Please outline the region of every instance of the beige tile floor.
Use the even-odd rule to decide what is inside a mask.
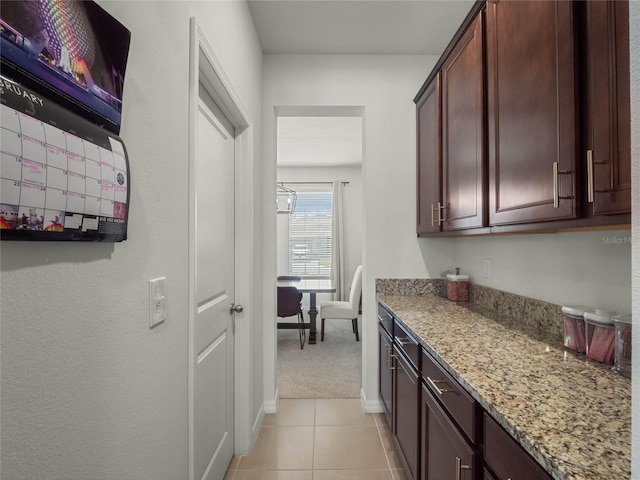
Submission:
[[[247,456],[234,457],[224,480],[404,480],[404,476],[393,448],[390,435],[382,417],[376,414],[364,414],[359,399],[306,400],[294,399],[281,399],[279,403],[278,414],[266,414],[253,451]]]

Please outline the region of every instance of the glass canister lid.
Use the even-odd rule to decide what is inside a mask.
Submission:
[[[593,323],[597,323],[605,325],[613,325],[613,317],[616,313],[615,311],[602,309],[595,309],[595,311],[588,311],[584,313],[584,319]]]
[[[612,320],[616,323],[622,323],[631,325],[632,323],[632,315],[630,314],[620,314],[622,315],[617,315],[612,317]]]
[[[566,306],[562,306],[562,312],[569,315],[581,317],[587,312],[591,312],[595,311],[593,308],[585,306],[579,305],[568,305]]]
[[[469,275],[461,274],[448,274],[447,276],[447,280],[452,281],[469,281]]]

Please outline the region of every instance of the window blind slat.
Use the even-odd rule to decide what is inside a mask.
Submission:
[[[331,240],[332,218],[332,192],[298,192],[295,212],[289,216],[289,273],[293,275],[310,276],[331,276]]]

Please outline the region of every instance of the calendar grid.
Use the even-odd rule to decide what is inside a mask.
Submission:
[[[72,237],[76,238],[121,240],[125,237],[129,194],[128,161],[122,140],[45,99],[40,106],[29,101],[29,96],[15,96],[16,88],[26,89],[2,77],[0,87],[6,86],[6,81],[13,84],[11,90],[2,88],[0,166],[0,230],[3,239],[16,239],[21,234],[43,232],[51,239]]]

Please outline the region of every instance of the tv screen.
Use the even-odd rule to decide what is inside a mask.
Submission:
[[[3,2],[0,10],[2,74],[37,92],[41,93],[99,126],[118,134],[120,129],[125,72],[130,42],[130,32],[121,24],[93,1],[59,0],[23,0]]]

